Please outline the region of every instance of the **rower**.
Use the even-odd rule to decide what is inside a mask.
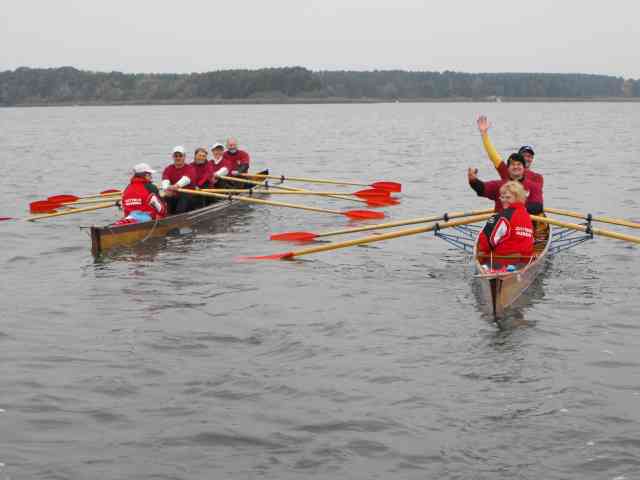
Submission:
[[[528,262],[534,252],[534,227],[530,216],[525,207],[525,201],[528,195],[521,183],[517,181],[508,181],[499,188],[499,199],[503,210],[491,217],[480,234],[478,244],[478,254],[483,257],[498,258],[498,265],[505,266],[509,264]],[[496,267],[492,260],[492,268]]]
[[[192,188],[198,190],[202,189],[213,188],[212,178],[213,174],[213,164],[207,160],[208,153],[206,148],[198,147],[194,153],[194,160],[191,164],[195,173],[195,177],[192,183]],[[202,208],[210,203],[210,198],[202,196],[194,196],[192,199],[192,206],[195,208]]]
[[[141,163],[134,166],[132,171],[133,175],[128,186],[124,190],[122,194],[122,205],[124,217],[119,223],[135,223],[159,219],[165,217],[167,212],[166,206],[160,197],[158,189],[152,182],[152,174],[155,172],[147,163]]]
[[[507,180],[509,179],[508,169],[501,157],[493,145],[489,137],[488,132],[490,124],[486,116],[479,116],[477,120],[477,125],[482,137],[483,145],[487,154],[498,172],[501,178]],[[542,175],[533,171],[530,167],[534,160],[535,153],[533,149],[530,145],[524,145],[517,151],[524,157],[526,164],[526,171],[525,176],[530,180],[539,184],[542,190],[544,183],[544,179]]]
[[[526,201],[526,207],[529,213],[534,214],[540,214],[543,210],[543,197],[541,185],[533,181],[529,178],[525,177],[525,161],[523,156],[518,153],[514,153],[509,156],[507,163],[508,180],[498,180],[483,182],[477,176],[478,169],[468,168],[468,181],[470,186],[478,195],[495,201],[495,208],[497,212],[501,212],[503,208],[499,198],[499,192],[501,186],[510,180],[521,182],[528,194]]]
[[[229,161],[232,167],[229,173],[232,176],[236,176],[249,172],[250,156],[246,151],[238,149],[238,141],[232,137],[227,139],[226,146],[226,150],[223,155],[223,158]]]
[[[191,195],[182,193],[175,191],[179,188],[191,188],[193,180],[197,177],[191,164],[186,164],[186,160],[184,147],[180,146],[175,146],[172,152],[173,163],[165,168],[163,172],[161,188],[164,190],[164,194],[167,204],[169,213],[172,214],[184,213],[192,209],[192,204]]]

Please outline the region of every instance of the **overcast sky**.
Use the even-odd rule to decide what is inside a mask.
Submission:
[[[599,73],[640,79],[640,2],[636,0],[616,0],[592,2],[573,0],[495,0],[475,1],[453,0],[424,1],[414,0],[197,0],[160,1],[138,0],[1,0],[0,5],[0,70],[13,69],[19,66],[50,67],[69,65],[88,70],[138,72],[185,72],[235,68],[251,68],[300,65],[314,70],[357,69],[455,70],[469,72],[566,72]]]

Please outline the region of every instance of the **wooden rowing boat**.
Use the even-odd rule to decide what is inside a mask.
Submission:
[[[217,203],[185,213],[172,215],[159,220],[153,220],[139,223],[119,225],[95,226],[90,227],[90,232],[92,244],[92,254],[96,257],[112,249],[119,247],[129,247],[152,238],[163,237],[173,231],[178,231],[183,228],[190,228],[202,223],[209,222],[223,213],[227,213],[228,209],[246,205],[232,200],[225,200]]]
[[[490,306],[494,317],[501,317],[510,306],[519,298],[535,279],[542,269],[549,250],[552,229],[541,224],[534,224],[535,234],[534,255],[527,263],[516,265],[516,271],[504,271],[504,265],[510,262],[504,258],[492,258],[478,254],[478,240],[476,240],[474,251],[474,260],[477,278],[480,284],[480,292],[483,302]]]
[[[185,213],[172,215],[159,220],[153,220],[145,222],[119,225],[95,226],[90,227],[90,233],[92,244],[92,253],[95,258],[112,249],[119,247],[130,247],[152,238],[165,237],[168,233],[185,228],[189,228],[209,222],[223,214],[228,214],[228,210],[247,205],[234,200],[231,198]]]

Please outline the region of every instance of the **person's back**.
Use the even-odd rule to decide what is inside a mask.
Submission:
[[[137,222],[163,218],[166,214],[166,207],[160,198],[157,187],[151,181],[151,176],[154,171],[146,164],[142,163],[134,166],[134,174],[130,181],[129,185],[123,191],[121,198],[124,220]]]

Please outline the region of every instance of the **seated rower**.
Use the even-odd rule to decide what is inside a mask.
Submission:
[[[212,163],[208,161],[207,156],[208,156],[207,149],[200,147],[195,150],[194,155],[194,161],[190,164],[193,168],[195,175],[191,187],[197,190],[202,189],[213,188],[212,178],[213,174],[213,167]],[[192,196],[192,204],[193,208],[202,208],[210,203],[210,198],[202,196]]]
[[[492,260],[496,259],[497,263],[492,262],[492,267],[511,265],[515,263],[528,263],[534,252],[534,237],[532,220],[524,205],[527,195],[521,183],[516,181],[510,181],[503,184],[499,190],[499,196],[502,207],[502,211],[491,217],[480,234],[478,244],[478,252],[481,256],[485,256]]]
[[[232,137],[227,139],[227,148],[223,155],[223,159],[228,162],[230,167],[229,176],[237,176],[249,172],[250,160],[250,156],[246,151],[238,149],[238,141]],[[251,188],[247,185],[238,183],[236,188]]]
[[[177,214],[186,212],[192,210],[192,195],[175,191],[179,188],[192,188],[196,175],[192,165],[186,163],[184,147],[180,146],[176,146],[172,151],[173,163],[165,168],[163,172],[161,187],[164,191],[164,195],[167,203],[168,210],[170,214]]]
[[[502,179],[507,180],[509,179],[508,169],[501,157],[493,145],[489,137],[488,132],[490,125],[486,116],[480,116],[477,120],[478,128],[481,134],[484,147],[486,152]],[[517,152],[524,157],[526,170],[525,175],[527,179],[539,184],[542,190],[544,183],[544,179],[542,175],[531,170],[531,166],[534,160],[535,153],[532,147],[528,145],[523,145]]]
[[[525,161],[522,155],[514,153],[508,157],[507,165],[509,180],[517,181],[521,183],[527,193],[527,196],[525,204],[528,212],[532,214],[539,214],[543,212],[543,198],[541,185],[525,177]],[[468,168],[468,181],[470,186],[479,196],[494,200],[496,212],[501,212],[503,208],[499,196],[500,187],[508,181],[506,180],[497,180],[484,182],[477,178],[477,169]]]
[[[146,163],[141,163],[133,166],[133,175],[128,186],[124,189],[121,200],[124,217],[119,223],[137,223],[146,221],[159,219],[165,217],[167,212],[166,206],[160,197],[158,189],[152,182],[152,174],[156,172]]]

